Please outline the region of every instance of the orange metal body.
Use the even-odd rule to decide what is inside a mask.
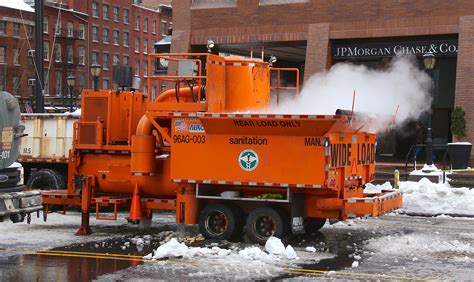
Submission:
[[[283,197],[277,204],[290,205],[294,197],[303,196],[302,208],[305,217],[324,218],[346,218],[351,215],[378,216],[401,206],[401,195],[370,195],[373,200],[364,202],[363,185],[374,179],[376,135],[364,129],[370,121],[347,116],[247,114],[240,113],[252,110],[266,110],[270,104],[270,90],[298,90],[298,79],[295,87],[280,86],[280,71],[295,71],[291,69],[274,69],[266,62],[222,57],[210,54],[150,54],[148,80],[160,80],[175,86],[164,91],[152,102],[144,94],[124,91],[83,91],[82,96],[82,117],[75,127],[74,150],[70,153],[69,164],[68,196],[82,194],[83,211],[89,213],[87,206],[101,197],[124,197],[120,204],[129,205],[134,186],[138,184],[143,210],[176,209],[178,223],[196,224],[200,211],[207,201],[223,201],[219,194],[231,190],[240,192],[240,204],[246,211],[253,205],[245,206],[245,201],[255,201],[255,197],[267,193],[277,193]],[[157,76],[151,69],[152,60],[165,59],[186,70]],[[44,204],[57,204],[59,192],[45,192]],[[278,71],[277,86],[270,86],[270,71]],[[83,179],[93,179],[93,187],[89,184],[85,188]],[[77,203],[77,200],[65,200],[64,204]],[[88,229],[84,227],[82,232],[87,233]]]

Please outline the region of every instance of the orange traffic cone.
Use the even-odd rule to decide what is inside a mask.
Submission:
[[[352,176],[357,175],[357,171],[356,160],[357,159],[353,158],[352,163],[351,172]]]
[[[138,188],[138,184],[136,182],[133,193],[131,206],[130,211],[130,215],[128,219],[130,221],[137,221],[143,218],[142,214],[141,201]]]

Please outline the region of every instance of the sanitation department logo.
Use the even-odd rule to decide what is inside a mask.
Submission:
[[[250,149],[246,149],[239,154],[238,160],[240,168],[245,171],[251,171],[255,170],[258,165],[259,161],[259,158],[256,152]]]

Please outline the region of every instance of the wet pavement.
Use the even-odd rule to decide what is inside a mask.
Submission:
[[[418,234],[448,231],[474,235],[473,219],[458,222],[448,219],[440,219],[399,216],[381,218],[333,226],[325,226],[321,232],[302,236],[297,236],[284,240],[285,244],[291,244],[300,256],[300,261],[290,262],[278,261],[273,265],[264,265],[260,268],[246,267],[250,262],[244,262],[240,265],[235,261],[229,261],[211,258],[175,259],[150,262],[142,258],[158,247],[163,240],[175,237],[191,246],[206,246],[213,245],[222,248],[234,248],[243,249],[250,244],[209,241],[197,237],[198,231],[194,228],[176,233],[171,230],[156,229],[146,233],[130,232],[126,235],[98,241],[74,244],[40,251],[24,255],[0,256],[0,281],[69,281],[159,279],[209,280],[244,279],[270,279],[275,280],[292,279],[336,278],[345,280],[358,279],[404,280],[436,278],[437,279],[463,279],[474,276],[474,271],[467,267],[471,261],[453,260],[453,254],[438,252],[425,256],[417,254],[416,260],[412,253],[407,253],[379,254],[368,246],[368,242],[375,242],[386,237],[403,238]],[[326,258],[311,261],[309,253],[303,250],[308,246],[316,247],[316,254],[327,254]],[[465,257],[474,259],[474,255],[468,251],[460,254],[454,254],[455,259]],[[360,267],[352,268],[355,258],[359,257]],[[136,243],[145,238],[145,242]],[[235,275],[240,272],[240,277]]]

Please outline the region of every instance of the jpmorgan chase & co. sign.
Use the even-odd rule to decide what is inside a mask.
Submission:
[[[332,55],[334,59],[345,59],[387,57],[392,57],[401,54],[410,54],[422,56],[424,54],[430,52],[437,56],[456,56],[458,51],[458,44],[457,40],[436,40],[434,41],[423,41],[401,42],[368,43],[364,43],[356,44],[358,43],[340,44],[334,43],[332,47]]]

